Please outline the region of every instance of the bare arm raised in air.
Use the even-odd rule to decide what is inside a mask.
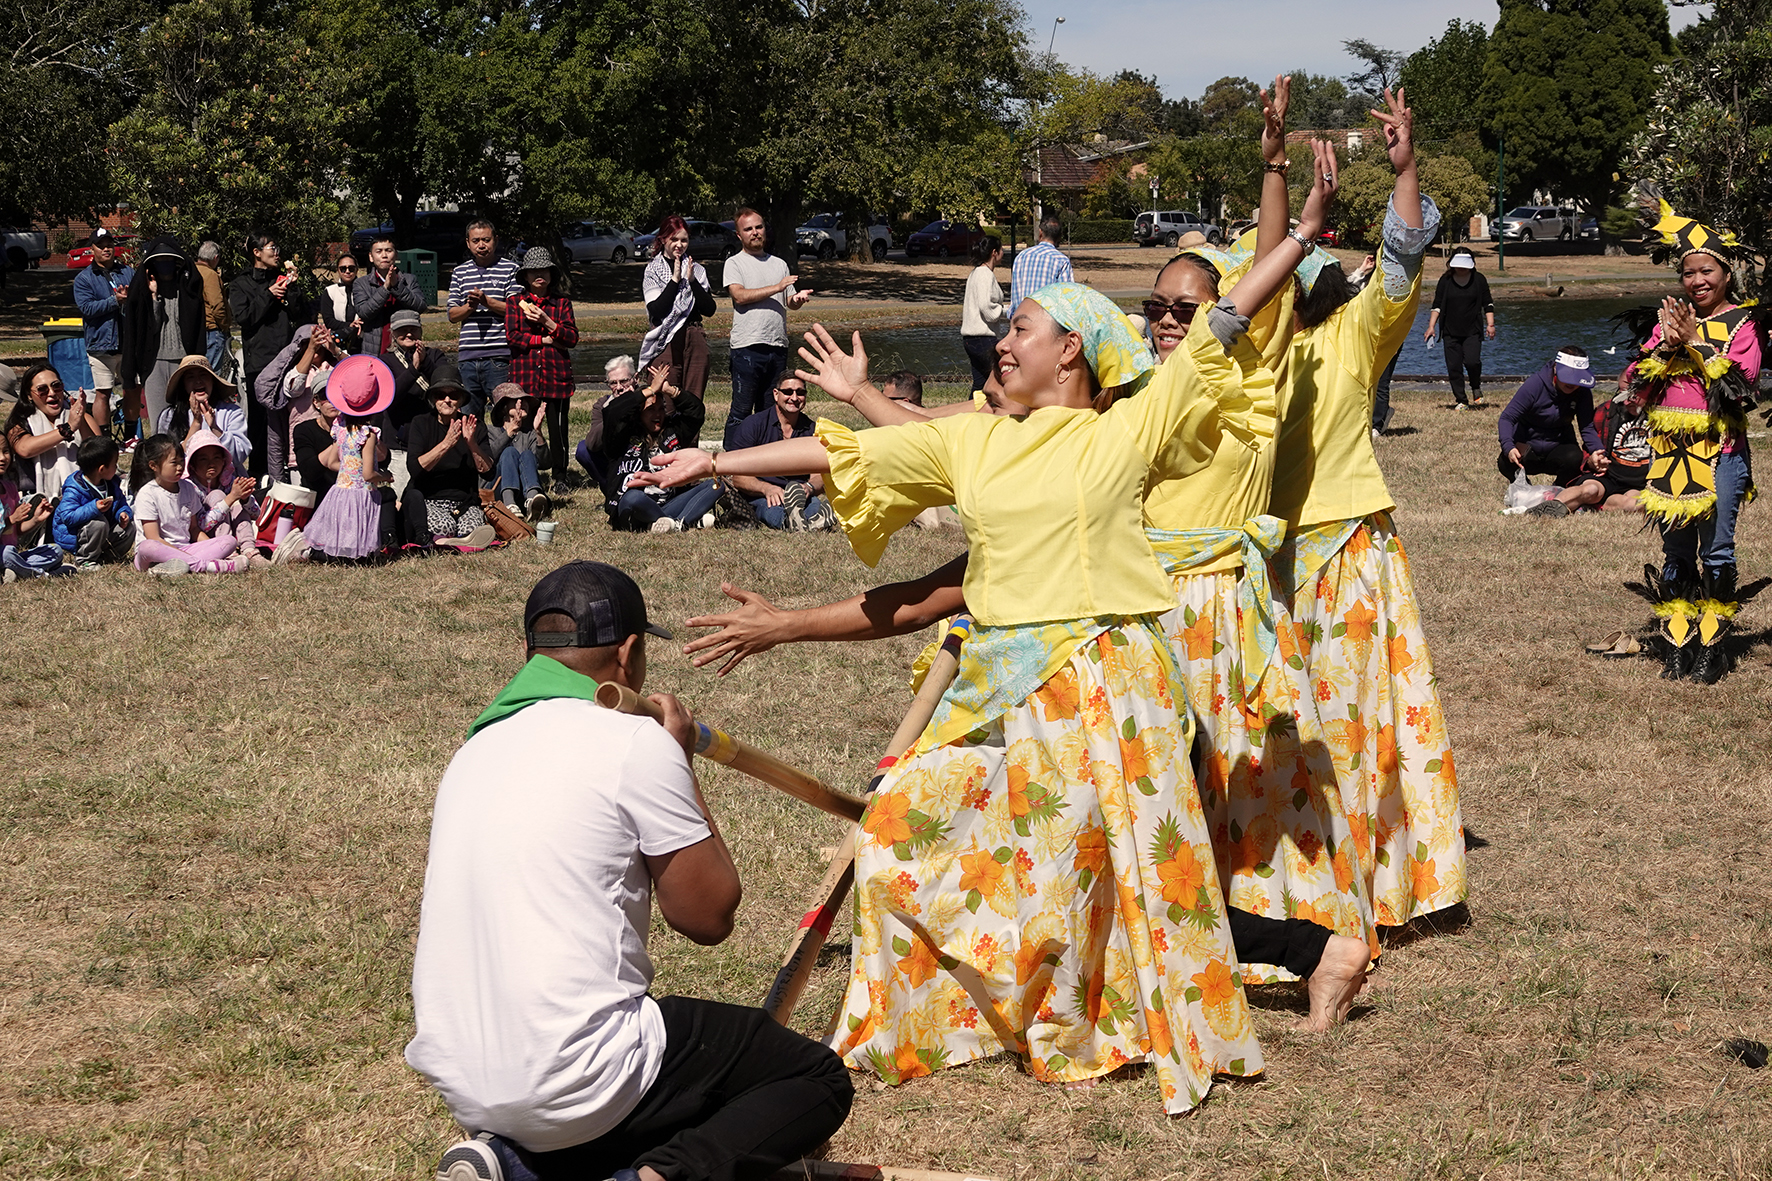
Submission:
[[[684,649],[698,668],[724,659],[718,671],[723,677],[748,657],[791,642],[869,640],[914,633],[943,618],[965,610],[961,587],[969,556],[964,553],[921,578],[874,588],[836,603],[799,610],[780,609],[760,595],[722,582],[722,591],[741,605],[733,611],[688,619],[688,627],[720,629],[691,641]]]

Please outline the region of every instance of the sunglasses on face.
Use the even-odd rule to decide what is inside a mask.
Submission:
[[[353,264],[339,264],[337,269],[340,273],[355,272],[358,268]]]
[[[1163,318],[1165,314],[1171,315],[1179,325],[1189,325],[1198,309],[1199,304],[1188,302],[1177,302],[1172,304],[1156,300],[1145,300],[1142,306],[1145,317],[1154,324]]]
[[[808,392],[803,388],[784,387],[778,388],[776,392],[783,396],[794,398],[805,398]]]
[[[49,384],[33,386],[33,392],[42,393],[51,393],[49,392],[61,393],[65,391],[64,385],[61,382],[57,381]]]

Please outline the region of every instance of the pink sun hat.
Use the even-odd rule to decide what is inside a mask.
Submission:
[[[342,414],[354,417],[372,416],[387,410],[394,398],[394,378],[388,365],[376,357],[365,354],[348,356],[332,369],[326,384],[326,398]]]

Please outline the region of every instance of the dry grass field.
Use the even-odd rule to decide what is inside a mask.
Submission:
[[[583,493],[562,512],[557,545],[360,569],[314,568],[164,582],[117,570],[7,588],[0,788],[0,1174],[21,1178],[422,1178],[457,1131],[400,1054],[412,1030],[408,986],[434,787],[470,721],[520,663],[520,607],[533,580],[562,560],[591,555],[629,568],[667,623],[719,607],[722,577],[798,605],[928,570],[962,547],[957,529],[900,536],[877,571],[862,568],[839,537],[759,534],[614,535]],[[1585,657],[1581,642],[1649,618],[1627,586],[1656,547],[1635,521],[1605,515],[1551,522],[1500,517],[1492,413],[1450,414],[1430,394],[1400,394],[1399,433],[1382,443],[1457,750],[1472,849],[1469,924],[1392,946],[1350,1025],[1327,1037],[1296,1034],[1297,994],[1266,989],[1256,1017],[1270,1066],[1264,1079],[1219,1087],[1193,1115],[1164,1118],[1150,1077],[1116,1078],[1084,1093],[1045,1088],[998,1059],[887,1090],[864,1077],[833,1157],[1014,1177],[1772,1178],[1772,1070],[1753,1071],[1717,1052],[1724,1038],[1772,1036],[1772,775],[1765,747],[1772,717],[1772,593],[1742,611],[1755,646],[1721,687],[1661,683],[1651,662]],[[904,670],[921,639],[776,651],[716,680],[661,642],[652,648],[650,687],[676,691],[707,718],[836,784],[858,791],[908,700]],[[700,949],[657,927],[658,991],[759,1002],[839,827],[798,802],[706,763],[700,771],[747,886],[737,932],[722,948]],[[1744,584],[1772,575],[1772,535],[1764,505],[1748,509],[1740,538]],[[802,1029],[822,1029],[845,971],[841,932],[799,1014]]]

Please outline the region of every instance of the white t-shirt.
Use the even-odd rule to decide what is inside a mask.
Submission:
[[[434,814],[412,986],[417,1033],[404,1052],[407,1062],[429,1080],[463,1128],[496,1132],[535,1152],[556,1151],[601,1137],[628,1115],[656,1079],[665,1041],[662,1014],[646,994],[654,972],[646,950],[652,886],[642,854],[659,856],[696,844],[712,835],[696,801],[692,775],[682,748],[656,723],[569,698],[541,701],[479,731],[456,753],[439,787]]]
[[[158,523],[161,541],[178,546],[189,545],[192,539],[192,521],[206,511],[205,496],[190,479],[181,479],[176,493],[169,491],[152,479],[138,490],[133,500],[137,536],[138,540],[147,538],[143,525],[150,520]]]
[[[764,301],[735,308],[728,346],[733,349],[755,345],[771,345],[785,348],[788,343],[785,300],[796,293],[797,287],[791,286]],[[754,289],[768,287],[787,278],[790,273],[787,263],[777,256],[769,255],[759,258],[742,251],[724,262],[723,281],[729,288],[736,285]]]

